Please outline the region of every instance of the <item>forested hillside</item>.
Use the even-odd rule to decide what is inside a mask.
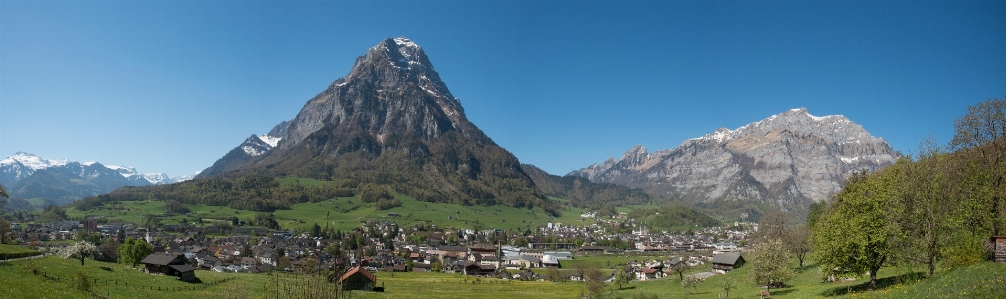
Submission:
[[[601,210],[605,205],[646,204],[651,200],[651,196],[641,189],[637,189],[608,183],[594,183],[586,178],[568,175],[562,177],[550,174],[532,165],[522,163],[521,168],[533,181],[539,190],[546,195],[567,199],[571,206],[596,210]]]

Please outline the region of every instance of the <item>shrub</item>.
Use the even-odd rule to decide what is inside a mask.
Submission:
[[[91,292],[92,290],[91,284],[89,278],[85,272],[81,270],[77,272],[73,278],[72,283],[73,287],[78,290],[87,292]]]

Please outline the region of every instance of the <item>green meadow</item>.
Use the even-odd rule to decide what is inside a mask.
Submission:
[[[50,256],[38,259],[13,261],[0,263],[0,285],[5,286],[5,298],[90,298],[89,293],[73,289],[72,277],[79,272],[84,272],[92,283],[93,294],[113,298],[270,298],[275,296],[271,284],[277,276],[265,274],[225,273],[198,270],[195,275],[201,279],[201,283],[185,283],[168,276],[147,274],[126,265],[87,260],[82,267],[78,261]],[[1006,298],[1006,264],[984,262],[971,266],[941,271],[927,279],[919,272],[904,268],[884,268],[879,272],[878,291],[868,291],[865,278],[842,282],[823,282],[817,265],[810,264],[793,279],[787,282],[788,287],[772,290],[772,298]],[[386,288],[386,292],[352,292],[352,298],[579,298],[584,286],[581,282],[519,281],[479,278],[458,274],[436,273],[399,273],[377,272],[378,284]],[[737,286],[729,292],[729,298],[757,298],[762,288],[748,281],[750,267],[745,267],[722,275],[716,275],[707,279],[695,289],[684,289],[676,275],[644,282],[635,281],[618,288],[613,284],[607,284],[606,295],[613,298],[631,298],[640,294],[655,295],[659,298],[723,298],[727,293],[720,287],[723,281],[734,280]],[[616,261],[615,257],[590,257],[584,263],[597,263],[607,260]],[[689,273],[708,271],[708,264],[689,271]]]

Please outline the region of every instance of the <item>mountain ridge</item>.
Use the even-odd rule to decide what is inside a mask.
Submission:
[[[840,115],[819,117],[811,115],[803,107],[786,111],[732,130],[721,128],[703,136],[686,140],[676,148],[650,152],[640,144],[629,149],[618,159],[613,158],[569,173],[596,182],[612,183],[646,190],[652,195],[668,198],[688,198],[694,201],[707,203],[718,200],[748,200],[768,203],[783,209],[800,211],[810,203],[823,200],[840,190],[844,179],[854,171],[863,169],[871,171],[893,163],[899,156],[882,138],[872,136],[859,125]]]

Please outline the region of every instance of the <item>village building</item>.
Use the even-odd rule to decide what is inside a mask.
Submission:
[[[173,276],[177,276],[180,280],[188,282],[196,281],[196,278],[193,267],[187,264],[184,255],[180,254],[157,253],[153,253],[144,258],[140,263],[145,265],[145,268],[148,273],[160,273]]]
[[[369,291],[373,290],[376,284],[377,280],[375,276],[361,266],[358,266],[351,269],[339,278],[339,283],[343,285],[343,290],[364,290]]]
[[[738,253],[721,253],[714,256],[712,263],[712,267],[715,272],[723,273],[739,268],[743,267],[745,263],[745,259]]]

